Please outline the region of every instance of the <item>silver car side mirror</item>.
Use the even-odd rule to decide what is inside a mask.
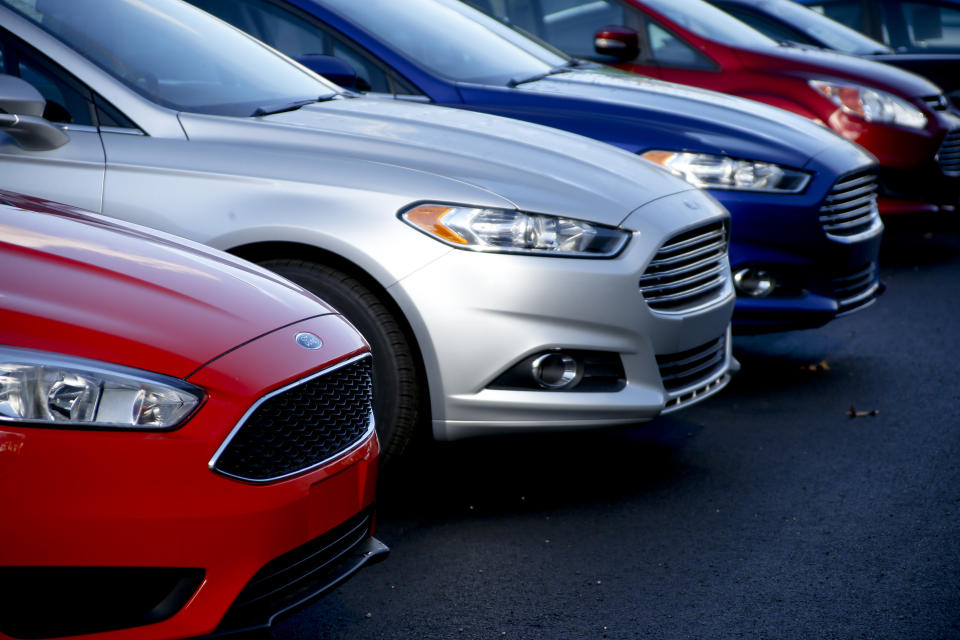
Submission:
[[[46,102],[42,95],[31,85],[25,81],[14,76],[0,74],[0,130],[10,136],[23,150],[36,151],[52,150],[69,142],[69,137],[60,129],[42,117]]]

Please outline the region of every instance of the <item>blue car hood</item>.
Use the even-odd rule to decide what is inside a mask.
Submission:
[[[771,162],[802,168],[812,158],[831,146],[849,143],[832,131],[812,121],[777,108],[720,93],[615,71],[595,70],[572,70],[511,88],[460,84],[463,100],[472,108],[547,124],[600,139],[634,152],[652,149],[685,150],[723,154],[741,158]]]

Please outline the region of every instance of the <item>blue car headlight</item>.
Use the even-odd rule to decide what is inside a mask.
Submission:
[[[810,174],[771,163],[732,158],[727,156],[714,154],[657,150],[643,152],[642,158],[655,163],[677,175],[693,185],[701,188],[780,193],[800,193],[810,181]]]

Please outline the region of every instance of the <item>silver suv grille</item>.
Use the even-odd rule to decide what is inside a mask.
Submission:
[[[669,397],[664,408],[664,413],[672,411],[720,390],[729,382],[730,376],[726,369],[729,335],[725,334],[703,345],[678,353],[656,355],[656,359],[664,388]]]
[[[719,221],[683,233],[667,241],[659,250],[640,279],[640,289],[649,307],[654,310],[668,312],[680,312],[707,304],[719,298],[723,293],[728,276],[727,250],[728,246],[726,225]]]
[[[826,198],[821,209],[820,221],[828,237],[835,240],[848,241],[851,237],[872,231],[881,225],[876,201],[877,193],[877,178],[873,170],[851,174],[840,178]]]
[[[960,128],[948,133],[938,152],[937,159],[943,173],[947,175],[954,176],[960,175]]]

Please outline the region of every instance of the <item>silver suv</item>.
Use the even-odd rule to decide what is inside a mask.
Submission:
[[[113,215],[190,238],[253,260],[324,296],[362,331],[374,350],[377,428],[387,457],[399,455],[418,426],[432,421],[433,436],[444,439],[526,430],[556,430],[641,422],[709,396],[726,385],[732,365],[728,327],[734,301],[726,254],[728,215],[711,197],[633,155],[585,138],[534,125],[452,109],[355,97],[217,19],[175,0],[0,0],[0,52],[7,75],[0,81],[0,186]]]

